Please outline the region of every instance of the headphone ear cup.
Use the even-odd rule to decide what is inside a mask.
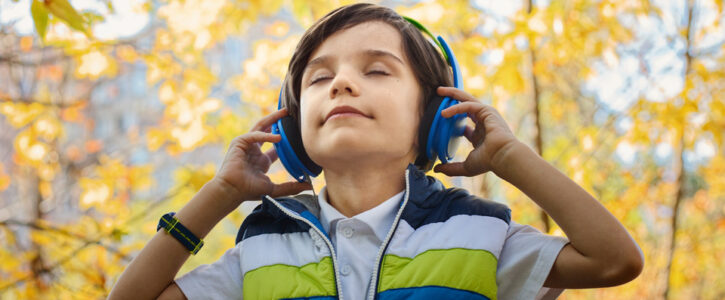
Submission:
[[[457,100],[439,96],[435,96],[428,104],[421,122],[421,127],[419,131],[419,155],[415,163],[421,170],[428,171],[434,166],[437,157],[444,164],[452,160],[459,143],[465,129],[465,114],[458,114],[446,119],[441,115],[441,111],[449,107],[459,103]]]
[[[305,150],[302,142],[301,133],[297,122],[291,116],[287,115],[276,121],[271,127],[271,132],[275,134],[279,134],[281,138],[280,142],[273,143],[278,157],[289,174],[299,182],[304,182],[308,175],[314,177],[318,176],[321,172],[322,168],[311,160]],[[282,110],[284,88],[279,91],[277,108]],[[288,84],[288,77],[286,77],[284,82]]]
[[[414,164],[419,169],[425,171],[429,171],[433,166],[436,160],[435,156],[434,149],[428,147],[429,142],[428,142],[431,137],[432,127],[437,112],[439,107],[445,98],[438,95],[433,95],[427,103],[420,121],[418,133],[418,156]]]
[[[301,132],[297,123],[291,116],[286,116],[280,119],[280,122],[284,130],[285,135],[297,159],[301,164],[301,166],[306,173],[314,177],[320,174],[322,170],[322,168],[310,159],[304,148],[301,136]]]
[[[465,129],[465,122],[466,114],[457,114],[448,118],[446,118],[440,115],[440,111],[459,103],[457,100],[446,97],[441,104],[435,119],[434,119],[432,131],[433,140],[429,141],[430,147],[433,147],[435,152],[440,160],[444,164],[453,159],[454,156],[460,142],[460,138],[463,134]]]
[[[289,174],[298,181],[302,182],[304,179],[304,173],[301,168],[302,164],[296,156],[286,136],[281,120],[279,120],[272,125],[271,130],[272,134],[279,134],[282,139],[278,142],[273,144],[275,148],[278,157]]]

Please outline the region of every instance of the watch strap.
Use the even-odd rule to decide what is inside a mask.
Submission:
[[[197,237],[174,217],[175,213],[173,211],[162,216],[157,226],[157,231],[162,228],[169,234],[175,238],[184,246],[194,255],[200,250],[204,243],[203,241]]]

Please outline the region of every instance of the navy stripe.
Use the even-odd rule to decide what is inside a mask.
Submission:
[[[509,224],[511,217],[511,211],[506,205],[472,195],[463,189],[457,188],[445,188],[441,182],[434,178],[426,175],[410,165],[410,197],[408,203],[401,216],[402,219],[416,229],[427,224],[443,222],[456,215],[471,215],[488,216],[498,218]]]
[[[400,217],[415,229],[428,224],[444,222],[454,216],[461,215],[468,215],[489,216],[498,218],[509,224],[511,217],[511,211],[506,205],[485,199],[469,194],[466,190],[458,188],[445,188],[441,182],[434,178],[426,175],[412,164],[408,165],[410,186],[409,193],[409,200]],[[310,226],[304,222],[289,217],[266,198],[250,215],[246,217],[239,230],[236,241],[237,243],[246,238],[262,234],[304,232],[308,231]],[[323,229],[316,217],[310,213],[305,205],[293,198],[278,198],[277,201],[286,208],[299,214],[309,220],[319,228]]]
[[[330,240],[331,240],[330,236],[328,234],[324,229],[321,223],[318,218],[314,216],[311,212],[307,211],[301,212],[301,216],[313,223],[321,232],[325,234],[326,237]]]
[[[405,288],[386,290],[378,295],[380,300],[401,299],[414,300],[437,299],[477,300],[490,300],[488,297],[474,292],[447,287],[437,286],[425,286],[423,287],[415,287]]]
[[[236,239],[236,244],[247,238],[263,234],[279,234],[301,232],[306,232],[311,228],[308,224],[302,221],[292,218],[288,216],[269,200],[265,198],[260,205],[255,208],[252,213],[245,218],[238,232]],[[281,204],[295,211],[304,209],[304,205],[292,199],[285,198],[275,199]]]

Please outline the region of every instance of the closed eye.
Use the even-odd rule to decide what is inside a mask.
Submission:
[[[382,75],[388,75],[390,74],[384,71],[378,70],[372,70],[367,73],[367,75],[373,74]]]
[[[320,76],[322,77],[319,77],[310,82],[310,85],[314,85],[314,84],[323,80],[326,80],[332,78],[330,77]]]
[[[384,71],[380,70],[372,70],[365,74],[368,75],[381,75],[385,76],[390,75],[390,74]],[[319,77],[310,82],[310,85],[313,85],[321,81],[330,79],[333,77],[322,76],[320,77]]]

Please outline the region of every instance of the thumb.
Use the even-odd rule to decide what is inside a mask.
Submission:
[[[454,163],[439,164],[434,167],[434,172],[442,173],[448,176],[467,176],[468,172],[465,168],[463,162],[452,162]]]
[[[273,198],[289,195],[294,195],[306,190],[311,190],[312,188],[311,184],[307,182],[287,182],[279,184],[275,184],[272,191],[269,196]]]

